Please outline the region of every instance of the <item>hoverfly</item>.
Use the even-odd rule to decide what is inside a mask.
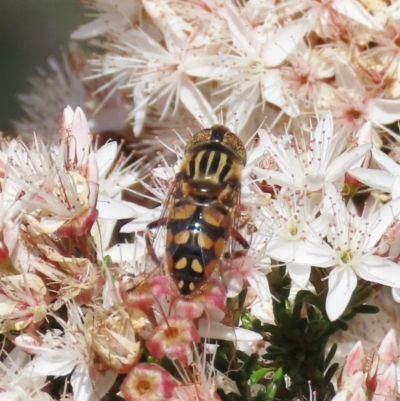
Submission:
[[[225,126],[215,125],[210,128],[201,130],[190,138],[185,147],[184,156],[180,169],[175,178],[166,205],[164,214],[159,219],[148,224],[145,237],[149,254],[158,265],[160,263],[152,245],[151,230],[164,226],[166,227],[166,252],[167,268],[181,295],[190,296],[202,291],[202,286],[221,262],[229,238],[233,238],[246,250],[250,246],[235,227],[241,191],[241,173],[246,163],[246,150],[241,140]]]

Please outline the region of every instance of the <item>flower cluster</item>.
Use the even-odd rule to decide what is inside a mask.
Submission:
[[[109,81],[101,87],[110,91],[127,90],[133,95],[133,103],[129,116],[133,121],[135,134],[157,127],[159,119],[176,116],[175,128],[188,123],[182,120],[182,115],[205,126],[212,125],[217,120],[215,112],[223,106],[227,123],[236,123],[236,132],[245,135],[254,131],[266,116],[271,127],[286,122],[296,127],[308,116],[332,110],[338,128],[350,135],[366,121],[370,121],[381,130],[390,131],[386,126],[399,118],[399,33],[400,8],[398,2],[352,0],[346,1],[253,1],[233,2],[228,0],[187,2],[151,0],[129,0],[108,2],[98,0],[83,3],[98,15],[90,22],[78,28],[72,35],[72,39],[89,40],[98,45],[97,37],[102,36],[101,46],[107,50],[105,54],[91,61],[94,78],[105,77]]]
[[[246,401],[307,399],[344,401],[393,400],[399,398],[397,333],[400,322],[400,151],[394,123],[400,119],[399,70],[400,2],[356,0],[241,1],[219,0],[176,1],[172,0],[83,0],[84,6],[94,11],[94,20],[74,31],[71,38],[102,47],[102,55],[89,58],[75,44],[62,66],[50,60],[51,74],[32,80],[35,92],[22,98],[28,117],[14,124],[19,135],[30,140],[0,138],[0,333],[3,343],[0,361],[0,399],[65,400],[93,401],[118,398],[146,401]],[[213,126],[222,107],[226,126],[246,142],[247,159],[234,190],[241,198],[229,210],[234,218],[223,226],[210,214],[215,228],[227,230],[225,249],[216,240],[184,230],[172,233],[170,222],[191,214],[184,207],[172,217],[177,185],[189,151],[185,136],[180,136],[183,127]],[[202,250],[221,247],[221,257],[212,261],[201,284],[191,295],[183,295],[169,269],[171,242],[184,244],[194,237]],[[208,170],[221,166],[213,148],[207,163],[202,149],[190,169],[206,163]],[[135,137],[129,144],[134,152],[126,158],[127,145],[111,139]],[[136,152],[144,149],[148,157],[145,166]],[[170,128],[176,129],[178,141],[169,141]],[[165,146],[156,161],[153,149]],[[58,112],[69,103],[77,108],[66,107],[59,122]],[[149,133],[163,134],[149,141]]]

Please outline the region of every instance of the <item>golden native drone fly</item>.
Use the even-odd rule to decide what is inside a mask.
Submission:
[[[159,261],[152,245],[150,230],[166,225],[166,255],[168,271],[182,295],[189,296],[199,291],[223,258],[228,240],[232,238],[241,244],[244,249],[249,249],[249,244],[235,228],[241,189],[241,172],[246,163],[246,150],[241,140],[225,126],[215,125],[197,133],[187,142],[180,171],[175,177],[164,212],[160,219],[148,224],[146,234],[146,243],[151,257],[159,265]]]

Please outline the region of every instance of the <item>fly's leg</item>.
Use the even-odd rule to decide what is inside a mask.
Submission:
[[[160,261],[156,254],[156,253],[153,246],[151,229],[152,230],[153,230],[161,227],[166,225],[167,223],[167,218],[164,217],[156,220],[148,224],[146,228],[144,236],[147,250],[150,257],[158,267],[160,265]]]
[[[246,255],[247,251],[250,247],[249,243],[247,241],[238,230],[234,229],[233,228],[230,235],[245,249],[239,251],[229,252],[225,253],[224,256],[225,259],[234,259],[243,257]]]

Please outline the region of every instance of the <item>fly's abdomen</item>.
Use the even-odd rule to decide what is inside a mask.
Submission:
[[[223,254],[228,236],[227,228],[230,223],[230,216],[229,209],[222,207],[218,208],[208,205],[199,205],[187,204],[183,206],[187,213],[183,213],[182,204],[178,202],[171,210],[171,215],[182,217],[172,219],[168,222],[167,229],[167,246],[166,250],[168,269],[178,288],[181,294],[186,295],[192,294],[195,290],[200,288],[215,269],[219,262]],[[174,213],[174,208],[180,208],[180,213]]]

